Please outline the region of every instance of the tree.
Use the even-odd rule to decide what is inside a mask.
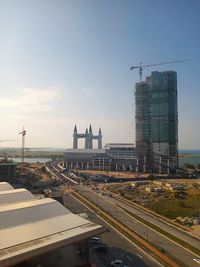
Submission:
[[[155,180],[155,178],[153,174],[150,174],[148,177],[149,180]]]
[[[195,170],[193,169],[195,169],[195,165],[194,165],[190,163],[184,163],[184,168],[189,169]]]

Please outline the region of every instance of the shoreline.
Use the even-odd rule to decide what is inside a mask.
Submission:
[[[197,157],[198,158],[199,157],[200,159],[200,154],[187,154],[183,153],[185,154],[180,154],[177,156],[181,158],[188,157]]]

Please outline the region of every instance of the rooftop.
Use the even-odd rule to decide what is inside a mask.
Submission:
[[[97,224],[72,213],[58,202],[55,200],[49,198],[41,199],[36,199],[31,193],[24,189],[14,189],[12,190],[2,191],[0,197],[0,201],[3,200],[4,202],[0,207],[0,229],[1,233],[0,252],[0,266],[10,266],[47,252],[79,241],[101,233],[106,230],[103,227]],[[12,201],[8,201],[9,195]]]
[[[0,206],[3,205],[10,204],[18,202],[28,201],[29,200],[33,200],[35,199],[34,195],[31,194],[28,190],[24,189],[10,189],[12,190],[8,190],[0,191]]]
[[[9,190],[14,189],[9,183],[5,182],[0,182],[0,191]]]
[[[105,152],[105,150],[103,149],[68,149],[64,152],[67,153],[83,153],[87,154],[85,153],[94,154],[104,154]]]
[[[133,143],[109,143],[105,145],[105,148],[133,148],[134,150],[135,147]]]

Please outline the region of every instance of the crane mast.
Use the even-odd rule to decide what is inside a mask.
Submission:
[[[18,133],[22,135],[22,151],[21,162],[24,163],[24,157],[25,143],[25,139],[26,131],[24,127],[23,128],[22,132]]]

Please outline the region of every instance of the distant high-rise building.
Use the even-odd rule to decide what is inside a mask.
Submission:
[[[177,73],[173,71],[168,71],[160,72],[156,71],[151,73],[151,76],[147,77],[145,82],[136,83],[136,90],[135,94],[136,108],[135,120],[136,124],[136,149],[138,157],[138,166],[139,170],[159,172],[161,173],[174,172],[178,166],[178,154],[177,150],[178,146],[178,123],[177,100]]]

